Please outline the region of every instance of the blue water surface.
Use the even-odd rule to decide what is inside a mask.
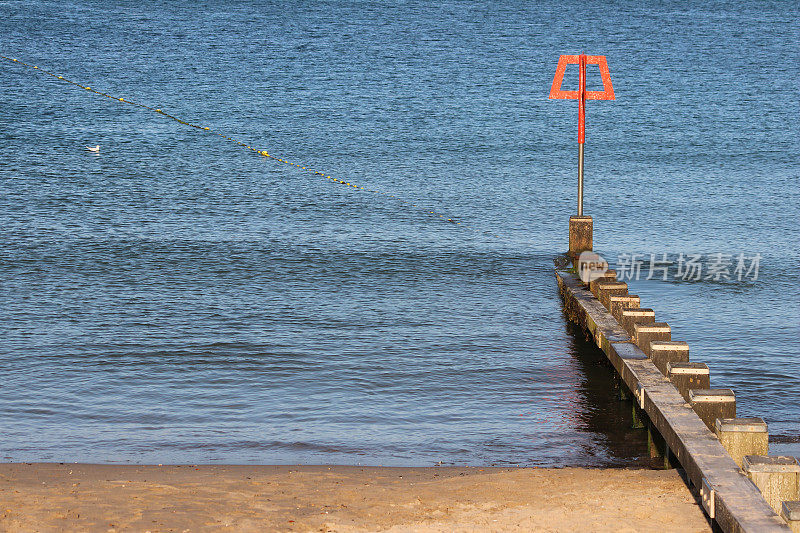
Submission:
[[[594,217],[595,248],[613,263],[623,254],[760,254],[758,279],[631,280],[632,290],[689,345],[692,359],[710,365],[713,386],[734,388],[740,415],[765,417],[770,426],[773,452],[800,455],[800,346],[797,223],[800,26],[793,2],[491,2],[110,2],[0,1],[0,51],[116,96],[141,102],[368,190],[342,186],[313,173],[263,157],[215,135],[85,91],[7,61],[0,62],[0,413],[2,460],[179,463],[243,463],[627,465],[646,458],[646,436],[629,428],[629,407],[613,399],[611,373],[597,353],[564,319],[553,273],[553,258],[567,248],[567,219],[575,211],[577,103],[547,99],[559,54],[606,54],[617,100],[587,103],[586,212]],[[589,68],[589,89],[601,87],[598,72]],[[577,70],[567,69],[565,89],[576,83]],[[99,155],[83,149],[99,143]]]

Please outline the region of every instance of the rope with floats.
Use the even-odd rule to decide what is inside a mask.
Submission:
[[[148,110],[179,123],[220,137],[233,142],[261,156],[275,161],[313,174],[329,181],[357,190],[383,195],[399,202],[404,205],[416,208],[442,220],[462,227],[471,231],[489,234],[463,224],[459,221],[427,207],[416,204],[389,193],[356,184],[349,181],[334,177],[328,174],[271,154],[266,149],[258,149],[244,142],[214,130],[210,127],[192,123],[166,112],[162,109],[151,106],[122,97],[115,96],[86,85],[74,81],[35,65],[30,64],[18,59],[0,55],[2,59],[28,68],[97,95],[122,103]]]

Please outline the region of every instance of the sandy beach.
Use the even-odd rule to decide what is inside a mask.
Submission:
[[[0,531],[142,531],[159,532],[230,531],[305,531],[309,532],[404,531],[606,531],[699,532],[711,530],[701,510],[676,471],[585,469],[522,469],[449,467],[415,468],[327,466],[163,466],[0,463]]]

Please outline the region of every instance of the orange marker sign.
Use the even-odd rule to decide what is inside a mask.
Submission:
[[[585,92],[585,99],[592,100],[615,100],[615,96],[611,80],[606,58],[605,56],[584,56],[585,60],[581,69],[582,73],[578,75],[583,78],[583,84],[578,87]],[[576,64],[581,65],[580,55],[561,55],[556,70],[549,98],[552,99],[579,99],[579,91],[572,91],[562,90],[561,87],[567,64]],[[601,74],[604,91],[585,91],[585,65],[597,64]]]
[[[582,55],[560,55],[549,97],[551,99],[579,99],[579,143],[584,143],[585,135],[585,100],[614,100],[615,96],[607,63],[605,56],[588,56]],[[597,64],[600,70],[604,91],[586,91],[586,64]],[[570,91],[561,89],[567,64],[579,64],[579,90]]]
[[[614,100],[615,96],[607,63],[605,56],[588,56],[582,55],[560,55],[549,97],[551,99],[579,99],[579,143],[584,143],[585,135],[585,100]],[[604,91],[586,91],[586,64],[597,64],[600,70]],[[561,90],[567,64],[579,64],[579,88],[575,91]]]
[[[615,96],[607,63],[605,56],[589,56],[581,54],[579,55],[560,55],[549,97],[551,99],[577,99],[579,103],[578,137],[579,147],[579,176],[578,199],[578,215],[583,216],[583,172],[585,132],[585,100],[614,100]],[[601,74],[603,86],[603,91],[586,91],[586,64],[597,64]],[[579,64],[579,77],[578,90],[571,91],[561,89],[567,64]]]

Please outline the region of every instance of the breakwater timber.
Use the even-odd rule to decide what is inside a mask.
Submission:
[[[706,513],[722,531],[800,531],[800,465],[795,457],[768,455],[768,427],[760,417],[737,418],[735,393],[729,389],[711,388],[709,367],[701,363],[690,362],[688,344],[673,340],[668,323],[656,322],[654,310],[641,307],[639,296],[628,294],[627,284],[616,280],[616,275],[598,254],[592,254],[593,240],[592,218],[583,216],[570,218],[570,269],[557,269],[556,276],[565,311],[570,320],[578,324],[606,355],[617,372],[621,399],[631,400],[634,424],[647,431],[651,455],[663,457],[665,468],[678,464],[685,470],[688,481],[699,493]]]

